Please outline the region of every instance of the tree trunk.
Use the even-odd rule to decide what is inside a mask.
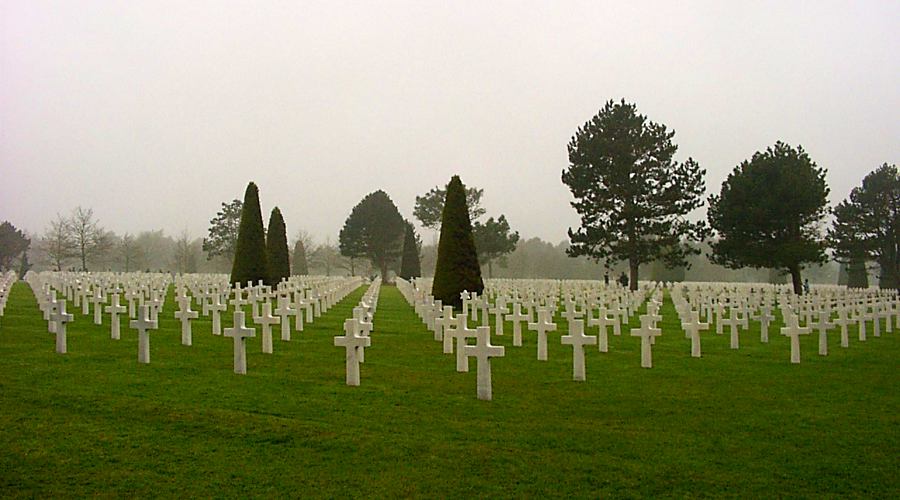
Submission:
[[[380,261],[380,268],[382,276],[381,277],[382,282],[383,286],[388,284],[387,277],[387,273],[388,263],[386,258],[385,258]]]
[[[798,264],[792,264],[788,269],[791,275],[792,282],[794,293],[797,295],[801,295],[803,292],[803,287],[802,285],[800,268]]]
[[[629,286],[630,290],[634,291],[638,289],[638,278],[639,262],[635,259],[629,259],[629,275],[630,273]]]

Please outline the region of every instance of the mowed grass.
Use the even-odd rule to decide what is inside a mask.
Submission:
[[[900,342],[896,331],[858,342],[853,328],[850,348],[840,349],[838,333],[830,335],[830,356],[818,357],[815,334],[802,339],[802,365],[789,364],[789,341],[773,328],[769,345],[759,343],[758,325],[741,335],[741,350],[730,350],[728,335],[703,334],[703,359],[693,359],[670,302],[664,306],[664,332],[653,349],[654,369],[640,369],[639,338],[610,336],[610,353],[587,348],[587,382],[572,382],[572,350],[558,341],[566,322],[557,316],[558,331],[549,337],[549,361],[537,362],[534,335],[526,331],[524,348],[512,347],[511,326],[492,342],[506,346],[506,357],[493,361],[493,402],[477,401],[474,358],[467,374],[456,373],[454,355],[445,355],[394,287],[383,287],[359,388],[344,385],[344,351],[331,343],[365,289],[361,288],[285,343],[274,329],[275,354],[261,354],[260,338],[248,339],[248,375],[232,374],[232,339],[212,336],[209,318],[194,321],[194,346],[182,347],[171,292],[157,331],[151,333],[151,365],[137,364],[137,334],[122,320],[122,340],[110,340],[108,315],[100,327],[78,312],[68,331],[68,355],[59,355],[27,285],[16,283],[0,326],[0,497],[96,496],[335,497],[355,496],[482,497],[734,496],[739,497],[900,497]]]

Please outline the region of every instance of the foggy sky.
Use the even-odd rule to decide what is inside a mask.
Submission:
[[[264,219],[275,204],[283,211],[290,239],[302,228],[320,241],[336,235],[352,207],[367,193],[383,188],[410,220],[415,197],[458,173],[466,184],[483,188],[487,215],[505,214],[520,235],[560,242],[579,221],[559,174],[568,166],[566,144],[577,128],[596,114],[607,100],[626,98],[642,113],[676,131],[679,159],[694,157],[707,172],[707,193],[716,192],[735,165],[780,140],[803,146],[818,164],[827,168],[832,204],[844,199],[864,175],[885,162],[900,164],[900,1],[737,2],[560,2],[388,2],[10,1],[0,0],[0,219],[38,234],[58,212],[66,214],[77,205],[93,208],[102,225],[120,234],[155,229],[201,237],[222,202],[241,197],[250,179],[259,186]]]

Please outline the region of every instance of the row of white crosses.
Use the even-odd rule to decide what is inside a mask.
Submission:
[[[168,275],[158,275],[106,273],[37,273],[29,272],[24,279],[32,288],[44,317],[48,322],[48,331],[56,335],[56,353],[67,354],[67,324],[74,321],[74,315],[66,310],[67,299],[82,303],[82,314],[86,315],[90,314],[90,303],[94,308],[93,320],[95,324],[101,324],[106,296],[112,296],[112,305],[105,307],[105,311],[111,314],[111,337],[116,340],[120,336],[118,315],[125,312],[125,307],[120,305],[118,300],[119,294],[136,280],[146,279],[147,283],[142,284],[140,295],[143,303],[144,290],[149,290],[150,304],[140,306],[141,315],[137,319],[130,322],[130,326],[139,332],[138,362],[149,363],[149,341],[148,330],[157,328],[156,316],[164,301],[165,289],[168,285]],[[57,298],[58,292],[63,297]]]
[[[552,320],[557,310],[557,301],[561,294],[565,305],[563,315],[567,320],[569,332],[560,338],[561,344],[573,346],[573,380],[585,380],[584,345],[598,345],[602,353],[608,350],[607,326],[614,326],[614,334],[620,334],[620,317],[627,319],[628,311],[635,311],[643,302],[647,289],[633,293],[617,287],[609,287],[578,293],[556,281],[506,280],[502,282],[503,293],[487,287],[483,296],[465,291],[461,294],[461,312],[454,316],[452,307],[444,305],[430,295],[430,279],[416,279],[411,282],[398,279],[398,288],[437,340],[441,342],[445,354],[456,352],[457,372],[468,372],[468,357],[477,356],[479,369],[478,382],[478,396],[482,399],[491,399],[490,358],[504,355],[503,347],[490,344],[491,329],[487,320],[488,313],[495,317],[494,334],[504,336],[503,323],[509,320],[513,325],[513,346],[522,346],[522,323],[537,335],[537,360],[547,360],[547,333],[556,330],[557,326]],[[655,323],[660,320],[657,306],[642,317],[642,327],[632,330],[633,335],[642,337],[645,344],[642,365],[650,366],[650,345],[659,331]],[[600,306],[601,316],[594,317],[592,313],[596,305],[591,295],[602,295],[607,301]],[[473,329],[468,328],[469,316],[476,322],[479,310],[483,324]],[[585,322],[590,326],[600,326],[598,336],[586,335]],[[468,345],[468,338],[477,338],[476,345]],[[615,307],[616,314],[609,316],[611,307]]]
[[[793,294],[789,287],[755,284],[689,283],[672,288],[672,298],[686,334],[692,341],[692,356],[701,357],[699,330],[706,330],[713,321],[716,325],[716,333],[722,334],[725,326],[729,327],[730,347],[735,350],[740,348],[739,330],[749,328],[749,321],[758,321],[760,325],[760,342],[768,343],[770,326],[775,319],[775,311],[779,309],[785,325],[780,332],[791,339],[791,363],[800,363],[799,336],[818,332],[818,354],[825,357],[828,353],[828,332],[839,327],[842,347],[849,347],[848,326],[857,324],[859,341],[866,341],[867,322],[872,321],[873,334],[879,334],[883,321],[887,331],[892,331],[894,323],[900,324],[900,303],[894,290],[849,290],[843,287],[829,286],[814,286],[811,294],[800,296]],[[707,316],[705,322],[700,321],[700,314]]]
[[[439,300],[435,301],[425,290],[418,290],[417,285],[423,287],[430,285],[424,280],[416,280],[416,284],[397,278],[397,287],[406,299],[414,308],[428,328],[433,330],[435,340],[442,341],[444,354],[452,354],[456,350],[456,372],[469,372],[468,357],[476,357],[476,389],[478,400],[492,400],[491,358],[505,356],[505,347],[490,344],[491,327],[487,325],[481,325],[472,330],[468,326],[469,313],[480,306],[477,295],[463,292],[461,296],[463,306],[461,312],[454,316],[452,306],[443,306]],[[469,345],[466,340],[470,338],[476,338],[476,345]]]
[[[5,309],[13,283],[17,280],[17,274],[11,270],[0,275],[0,320],[1,322],[5,311]]]
[[[282,341],[291,341],[291,331],[290,317],[294,315],[296,331],[302,331],[304,322],[311,323],[360,285],[362,278],[316,278],[295,276],[278,284],[275,290],[261,283],[255,285],[248,283],[244,289],[239,285],[202,283],[196,280],[176,285],[176,301],[180,305],[175,317],[182,321],[182,343],[190,346],[191,339],[190,320],[197,316],[197,312],[190,310],[191,299],[186,295],[186,290],[193,289],[192,296],[200,298],[200,306],[213,320],[213,334],[232,338],[234,345],[234,373],[247,374],[246,339],[255,337],[256,329],[246,325],[244,306],[249,306],[252,320],[261,330],[261,349],[264,354],[273,354],[272,328],[279,324]],[[219,314],[227,309],[229,303],[233,308],[233,326],[222,331]],[[277,301],[273,312],[273,300]]]
[[[297,309],[292,310],[297,316],[297,328],[302,331],[303,317],[296,311],[306,310],[308,323],[357,287],[362,279],[295,277],[278,285],[276,293],[261,284],[247,287],[249,300],[242,301],[244,293],[238,285],[232,290],[226,275],[183,275],[175,278],[176,297],[179,307],[174,316],[182,322],[182,344],[188,346],[192,344],[191,320],[199,317],[199,313],[190,309],[191,301],[197,298],[206,315],[213,314],[213,333],[221,335],[219,313],[227,309],[222,299],[234,294],[236,298],[235,324],[237,331],[245,333],[242,305],[249,304],[257,313],[252,317],[263,330],[263,353],[272,353],[271,327],[281,321],[283,340],[290,340],[290,323],[271,315],[271,299],[278,298],[280,307],[287,305],[292,295],[297,297]],[[57,294],[85,297],[84,289],[93,290],[95,297],[102,296],[105,290],[112,297],[110,305],[103,310],[111,316],[111,339],[119,340],[120,336],[118,316],[128,311],[118,300],[119,294],[124,293],[138,301],[137,317],[129,323],[129,327],[138,331],[139,339],[138,361],[149,364],[149,331],[158,328],[158,313],[164,303],[171,278],[167,275],[100,273],[29,273],[26,279],[34,291],[48,324],[48,330],[57,336],[57,353],[66,354],[66,324],[74,321],[74,316],[66,311],[66,298],[57,299]],[[94,302],[95,324],[102,324],[97,318],[104,303],[97,298]],[[241,365],[235,346],[235,369],[236,373],[246,373],[246,364]],[[185,294],[191,289],[193,298]]]
[[[354,307],[352,317],[343,321],[344,335],[334,337],[334,346],[345,348],[345,357],[346,385],[351,386],[360,386],[360,364],[365,362],[365,348],[371,346],[371,334],[373,330],[374,317],[377,306],[380,289],[381,281],[376,279],[368,288],[361,299],[358,305]]]

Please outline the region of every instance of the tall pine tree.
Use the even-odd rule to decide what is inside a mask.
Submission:
[[[384,191],[378,190],[368,195],[353,208],[339,234],[340,253],[350,259],[364,257],[370,259],[374,266],[380,270],[383,284],[388,281],[388,272],[391,265],[396,263],[401,254],[404,234],[404,221],[397,208],[389,197]]]
[[[711,196],[707,215],[711,226],[719,235],[712,245],[714,262],[733,269],[745,267],[782,269],[789,273],[795,294],[803,293],[801,271],[806,263],[818,264],[827,262],[825,252],[826,246],[820,230],[821,222],[827,213],[827,198],[829,191],[825,177],[825,169],[817,166],[801,147],[794,148],[782,142],[777,142],[774,146],[757,153],[737,166],[723,183],[719,194]]]
[[[828,233],[829,244],[833,248],[835,258],[842,262],[849,263],[855,259],[861,261],[853,266],[857,269],[865,267],[865,261],[875,261],[879,268],[879,287],[884,288],[897,288],[900,283],[900,174],[896,166],[885,163],[880,167],[866,175],[861,186],[853,188],[848,198],[834,208],[834,222]],[[852,286],[862,286],[863,280],[855,279]]]
[[[421,276],[421,266],[419,253],[420,251],[420,242],[415,232],[413,225],[409,221],[405,221],[405,232],[403,250],[399,275],[402,278],[408,280],[412,278]]]
[[[241,218],[235,250],[235,254],[231,276],[231,284],[252,282],[255,286],[260,280],[268,281],[269,271],[267,260],[265,231],[263,225],[259,200],[258,187],[251,181],[246,189],[242,206]]]
[[[441,300],[444,305],[450,305],[459,310],[462,304],[461,294],[463,291],[483,293],[484,287],[467,206],[465,187],[458,176],[453,176],[447,187],[441,222],[441,228],[432,293],[435,299]]]
[[[290,277],[290,263],[289,258],[285,223],[279,208],[275,207],[271,212],[266,239],[267,255],[269,270],[268,284],[274,287],[284,279]]]
[[[686,257],[700,251],[687,243],[701,241],[708,232],[704,222],[690,222],[684,216],[703,204],[705,170],[690,158],[681,164],[673,160],[678,147],[672,142],[673,132],[637,113],[636,106],[624,101],[615,104],[611,99],[597,115],[578,129],[568,146],[569,168],[562,173],[562,181],[570,188],[575,200],[572,204],[581,217],[581,228],[567,231],[572,244],[566,252],[573,257],[584,255],[599,261],[627,261],[629,265],[631,290],[637,289],[639,265],[662,259],[668,267],[687,266]]]

